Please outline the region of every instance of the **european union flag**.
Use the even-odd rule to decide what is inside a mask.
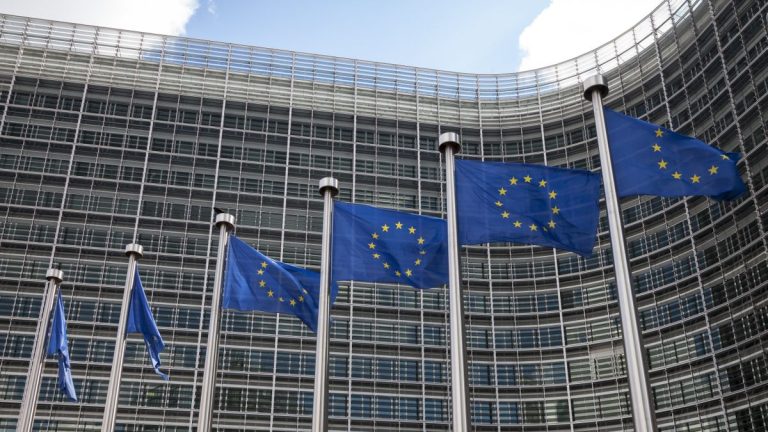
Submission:
[[[320,279],[320,273],[272,260],[233,235],[230,234],[223,292],[222,307],[243,311],[259,311],[290,314],[297,317],[316,333],[317,327]],[[331,283],[331,305],[338,292],[338,285]]]
[[[57,301],[54,307],[54,311],[49,342],[47,350],[48,355],[58,355],[58,380],[59,388],[69,400],[77,402],[77,398],[70,367],[70,358],[68,350],[68,339],[66,329],[66,319],[60,290],[57,295]]]
[[[430,288],[448,284],[448,251],[446,222],[442,219],[383,209],[365,205],[336,202],[334,209],[332,255],[332,272],[334,280],[354,280],[372,282],[400,283],[410,285],[416,288]]]
[[[599,210],[600,176],[587,171],[566,169],[527,164],[456,160],[457,219],[459,243],[465,245],[493,242],[513,242],[553,247],[568,250],[587,256],[591,255],[597,232]]]
[[[160,352],[163,351],[165,345],[155,321],[147,300],[139,275],[138,264],[136,264],[134,282],[129,305],[129,310],[126,329],[126,333],[140,333],[142,334],[155,371],[162,379],[167,381],[170,378],[160,370]]]
[[[746,188],[735,164],[740,157],[739,153],[726,153],[695,138],[689,137],[641,120],[604,108],[606,126],[614,169],[614,175],[618,196],[623,197],[641,195],[650,195],[670,197],[697,195],[709,196],[719,200],[728,200],[736,198],[745,192]]]

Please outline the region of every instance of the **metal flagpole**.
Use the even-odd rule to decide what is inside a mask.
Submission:
[[[217,371],[221,302],[223,277],[225,261],[225,254],[229,238],[229,231],[234,228],[235,217],[227,213],[218,213],[215,219],[215,225],[220,228],[220,232],[215,273],[206,351],[206,358],[203,379],[197,428],[198,432],[210,432],[211,426],[215,385]]]
[[[464,314],[461,284],[459,272],[459,252],[456,217],[455,167],[454,156],[461,149],[458,133],[448,132],[439,135],[439,150],[445,155],[446,175],[448,243],[449,255],[449,285],[450,341],[453,432],[465,432],[470,430],[469,403],[467,387],[467,366],[465,352]]]
[[[58,290],[63,278],[63,272],[56,268],[50,268],[47,272],[46,277],[47,281],[45,289],[43,305],[40,311],[26,383],[17,425],[17,432],[31,432],[33,425],[39,394],[43,369],[46,353],[46,338],[51,314]]]
[[[327,432],[328,414],[328,371],[330,316],[331,256],[331,247],[333,216],[333,197],[339,193],[338,180],[332,177],[325,177],[319,181],[319,191],[323,198],[324,205],[323,210],[323,224],[321,252],[321,265],[318,310],[318,318],[316,348],[314,395],[312,427],[312,432]]]
[[[114,431],[115,426],[123,364],[126,342],[126,329],[131,295],[134,283],[137,260],[143,256],[143,247],[135,243],[131,243],[126,246],[125,253],[129,258],[129,262],[121,307],[112,366],[110,373],[110,379],[108,388],[102,425],[102,431],[109,432]]]
[[[592,102],[595,120],[609,226],[622,328],[623,338],[633,413],[634,429],[638,431],[656,431],[655,413],[651,401],[647,362],[645,357],[641,331],[638,324],[636,304],[630,276],[629,262],[627,258],[621,213],[619,205],[605,123],[602,100],[608,93],[607,81],[600,73],[584,81],[584,98]]]

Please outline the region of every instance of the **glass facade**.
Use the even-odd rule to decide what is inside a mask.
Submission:
[[[550,67],[516,74],[486,75],[464,74],[0,15],[0,430],[14,429],[24,385],[47,270],[54,262],[62,265],[74,380],[81,402],[65,403],[55,386],[56,361],[47,362],[35,424],[38,430],[100,430],[127,260],[123,247],[134,240],[145,248],[140,274],[167,347],[162,357],[172,381],[164,383],[152,372],[141,338],[129,337],[117,419],[120,431],[188,431],[196,426],[217,243],[212,207],[228,208],[236,217],[238,235],[275,259],[312,268],[318,267],[322,205],[316,182],[329,174],[340,179],[340,199],[444,217],[444,170],[435,143],[441,131],[460,133],[464,158],[522,162],[598,170],[599,164],[591,105],[582,99],[580,83],[599,69],[610,82],[606,105],[745,155],[739,167],[750,194],[734,202],[646,197],[623,200],[624,221],[660,431],[763,431],[768,429],[768,148],[766,137],[768,78],[768,3],[763,0],[666,0],[636,26],[592,52]],[[478,431],[616,431],[633,429],[607,226],[603,215],[595,253],[591,259],[545,248],[505,244],[466,247],[461,250],[473,428]],[[446,287],[423,291],[390,285],[343,282],[332,313],[329,404],[331,430],[443,431],[451,426]],[[216,430],[307,430],[311,422],[315,337],[294,317],[224,311],[213,423]]]

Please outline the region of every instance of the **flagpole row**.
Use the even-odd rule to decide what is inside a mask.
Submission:
[[[598,145],[604,188],[613,257],[615,278],[617,287],[623,338],[633,414],[634,427],[636,431],[656,431],[655,412],[651,403],[648,370],[637,314],[636,304],[631,282],[631,276],[624,238],[623,225],[616,186],[603,109],[602,98],[608,94],[607,81],[600,73],[585,80],[583,86],[585,99],[591,101],[594,113]]]
[[[113,360],[105,405],[105,409],[102,424],[102,430],[106,432],[113,432],[115,427],[123,365],[126,342],[126,331],[131,293],[133,288],[137,262],[143,255],[143,247],[135,243],[131,243],[126,246],[125,253],[129,258],[128,267],[121,306],[119,320],[117,330]]]
[[[439,149],[445,158],[446,173],[447,219],[449,262],[449,304],[452,405],[452,432],[465,432],[470,430],[469,405],[467,386],[467,366],[465,352],[464,312],[459,270],[459,254],[456,206],[455,175],[455,166],[454,155],[460,151],[459,134],[452,132],[447,132],[439,135]]]
[[[229,231],[233,229],[235,220],[233,215],[226,213],[218,213],[215,219],[215,224],[220,230],[216,265],[210,313],[209,327],[206,348],[206,355],[197,428],[198,432],[209,432],[211,428],[215,387],[215,380],[217,373],[221,303],[225,256],[229,238]]]
[[[333,222],[333,197],[337,195],[339,191],[337,178],[325,177],[319,181],[319,192],[323,198],[323,225],[321,251],[321,264],[318,309],[318,317],[316,347],[315,376],[312,427],[312,432],[326,432],[328,427],[328,368],[329,346],[330,314],[331,260],[331,246]]]
[[[45,344],[51,314],[58,290],[63,278],[63,272],[55,267],[47,270],[43,305],[40,310],[29,368],[16,431],[25,432],[31,432],[33,427],[46,353]]]

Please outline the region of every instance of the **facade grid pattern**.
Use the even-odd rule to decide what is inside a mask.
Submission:
[[[167,346],[162,358],[172,378],[163,383],[148,366],[142,339],[129,337],[117,422],[121,431],[191,430],[196,424],[217,241],[212,225],[214,206],[236,214],[237,235],[276,259],[314,269],[319,265],[322,202],[316,187],[319,178],[332,175],[340,180],[340,199],[444,217],[444,172],[436,141],[441,132],[459,132],[463,158],[530,163],[599,170],[591,106],[582,98],[580,82],[600,70],[610,82],[607,106],[744,154],[739,167],[750,194],[734,202],[643,197],[624,200],[622,207],[659,431],[762,431],[768,429],[768,148],[766,136],[768,80],[768,3],[763,0],[665,0],[639,24],[596,50],[551,67],[513,74],[489,75],[465,74],[0,15],[0,431],[15,428],[40,308],[45,272],[54,263],[61,263],[74,379],[81,402],[65,403],[55,385],[55,361],[46,364],[35,430],[100,430],[126,265],[123,248],[133,241],[145,247],[140,274]],[[587,259],[562,251],[501,243],[461,249],[473,429],[479,431],[629,431],[632,424],[607,225],[603,211],[595,254]],[[419,291],[395,285],[344,282],[332,311],[329,406],[331,430],[447,431],[450,423],[447,288]],[[213,421],[216,430],[307,430],[311,422],[315,337],[294,317],[224,311]]]

